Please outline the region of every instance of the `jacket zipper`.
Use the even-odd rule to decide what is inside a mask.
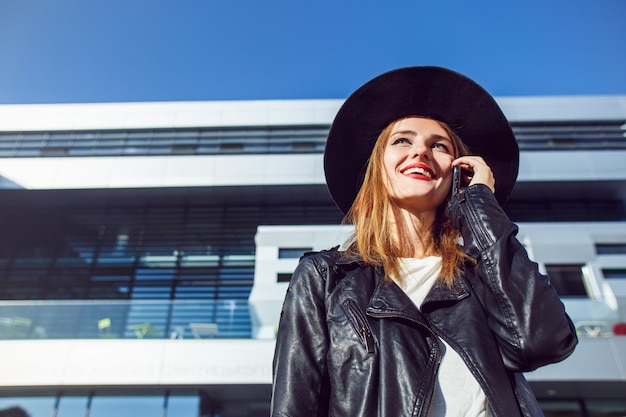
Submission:
[[[449,342],[447,337],[443,337],[437,333],[431,328],[425,324],[409,317],[398,314],[378,314],[374,317],[388,318],[392,317],[405,319],[419,325],[424,328],[438,340],[440,339],[444,341],[454,350],[453,344]],[[455,349],[457,353],[461,358],[469,370],[472,374],[476,373],[480,375],[480,372],[476,371],[473,363],[465,357],[467,355],[459,353],[459,351]],[[431,385],[433,383],[443,359],[443,355],[439,352],[434,372],[431,377]],[[478,383],[483,389],[487,396],[487,391],[481,384],[479,379],[475,376]],[[491,399],[487,398],[487,402],[491,406]],[[425,406],[430,407],[430,398],[428,404],[424,404]]]
[[[447,335],[444,337],[443,331],[442,334],[436,333],[440,339],[447,343],[450,348],[453,349],[462,360],[465,365],[476,380],[476,381],[482,389],[487,399],[487,402],[493,413],[493,408],[491,399],[488,394],[487,386],[483,386],[484,376],[473,363],[469,358],[469,355],[465,354],[462,349],[456,349],[455,347],[457,344],[450,338]]]
[[[352,324],[359,336],[359,337],[368,353],[375,353],[375,341],[365,315],[357,307],[352,300],[346,300],[343,304],[347,313],[351,319]]]
[[[436,346],[436,360],[434,364],[433,371],[430,375],[429,383],[425,386],[434,387],[435,380],[443,358],[441,353],[441,349],[439,346],[439,336],[429,326],[408,316],[400,314],[379,313],[369,314],[373,317],[382,318],[398,318],[410,321],[426,329],[435,339],[437,341]],[[418,411],[417,416],[426,415],[431,402],[434,389],[431,389]]]

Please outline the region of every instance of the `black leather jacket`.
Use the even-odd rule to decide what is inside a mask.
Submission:
[[[518,229],[505,215],[489,189],[483,185],[473,185],[453,198],[448,208],[448,214],[462,233],[465,251],[478,261],[476,265],[466,266],[463,277],[451,288],[435,283],[419,311],[405,293],[379,269],[347,259],[340,251],[332,250],[304,256],[294,274],[285,299],[278,332],[274,361],[272,416],[396,417],[401,416],[426,416],[431,398],[436,374],[442,356],[437,337],[443,339],[459,353],[485,392],[495,417],[543,416],[522,373],[563,359],[571,354],[577,342],[574,328],[548,278],[538,272],[537,265],[529,260],[526,251],[515,237]]]

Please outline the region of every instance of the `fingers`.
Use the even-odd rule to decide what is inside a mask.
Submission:
[[[460,166],[464,171],[468,173],[464,179],[464,183],[470,185],[479,184],[483,184],[489,187],[493,193],[495,190],[495,179],[491,169],[481,156],[463,156],[452,161],[452,166]]]

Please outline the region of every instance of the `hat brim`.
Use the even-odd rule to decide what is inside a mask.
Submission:
[[[327,185],[334,201],[344,213],[348,212],[362,184],[364,172],[375,143],[382,130],[392,122],[407,116],[422,116],[444,122],[458,135],[473,154],[482,156],[493,171],[496,182],[495,196],[501,205],[506,201],[512,190],[517,178],[519,162],[519,149],[509,122],[491,95],[475,82],[463,75],[442,67],[420,66],[402,68],[379,75],[356,90],[342,105],[331,126],[325,147],[324,164]]]

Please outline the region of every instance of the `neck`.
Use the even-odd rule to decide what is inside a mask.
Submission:
[[[400,209],[397,216],[401,217],[395,222],[396,238],[403,251],[402,256],[407,257],[422,258],[438,254],[432,233],[432,227],[436,218],[436,212],[432,211],[422,212],[418,213]]]

